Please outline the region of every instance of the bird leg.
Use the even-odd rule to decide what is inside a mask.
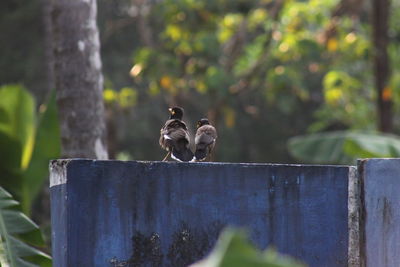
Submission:
[[[208,153],[206,159],[207,161],[212,162],[213,161],[212,152],[213,149],[211,147],[208,149]]]
[[[169,156],[170,156],[171,152],[172,151],[168,151],[167,155],[166,155],[162,161],[166,161]]]

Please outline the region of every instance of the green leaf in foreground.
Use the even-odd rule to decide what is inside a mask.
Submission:
[[[400,157],[400,137],[394,135],[348,131],[338,131],[336,132],[330,132],[313,134],[291,138],[288,143],[288,149],[292,156],[301,161],[310,163],[329,164],[355,164],[357,158],[375,158]]]
[[[46,104],[42,104],[38,116],[38,123],[37,130],[32,157],[28,167],[23,174],[23,182],[21,186],[22,193],[21,204],[23,212],[29,215],[31,210],[32,203],[40,192],[44,182],[48,179],[48,162],[52,159],[56,158],[60,156],[60,137],[57,113],[55,97],[55,91],[53,91],[51,96]]]
[[[32,95],[26,89],[19,85],[7,85],[0,87],[0,107],[1,111],[0,122],[0,130],[7,134],[14,139],[19,141],[21,145],[22,151],[20,162],[22,169],[27,168],[32,154],[35,135],[36,116],[35,107],[35,101]]]
[[[19,203],[13,199],[11,195],[0,186],[0,266],[21,267],[32,267],[36,266],[51,267],[51,258],[46,254],[35,248],[24,239],[24,235],[34,233],[32,234],[39,233],[39,227],[25,215],[15,208]]]
[[[244,231],[227,228],[221,235],[215,247],[207,258],[190,266],[191,267],[249,267],[247,266],[256,267],[302,267],[306,266],[297,262],[286,256],[282,256],[272,249],[267,249],[266,251],[262,252],[258,250],[252,245],[249,242]]]

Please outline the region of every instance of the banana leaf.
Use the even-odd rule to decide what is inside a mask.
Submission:
[[[289,257],[281,255],[274,250],[270,248],[263,252],[262,252],[257,249],[248,241],[246,233],[242,230],[239,229],[227,228],[222,233],[216,245],[216,246],[208,257],[201,261],[191,265],[190,267],[245,267],[249,266],[256,267],[304,267],[305,265],[301,264]]]
[[[18,210],[18,202],[13,199],[11,195],[0,186],[0,266],[11,267],[32,267],[36,266],[49,267],[51,266],[51,257],[34,247],[33,245],[38,245],[38,243],[32,244],[26,241],[26,236],[35,235],[41,235],[38,226],[25,215]],[[42,246],[44,244],[43,239],[41,243]]]
[[[347,131],[319,133],[294,137],[289,140],[288,145],[289,152],[292,156],[300,161],[308,163],[327,164],[355,164],[358,158],[388,158],[400,156],[400,136],[378,133]]]

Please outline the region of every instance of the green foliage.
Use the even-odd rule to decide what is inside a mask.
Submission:
[[[355,164],[357,158],[375,158],[396,157],[400,157],[400,137],[392,135],[387,135],[375,133],[368,133],[349,131],[337,131],[339,132],[319,133],[295,137],[289,140],[288,148],[292,156],[302,161],[312,163],[335,164]]]
[[[0,107],[3,115],[0,121],[0,131],[13,138],[21,144],[22,154],[19,163],[22,169],[26,169],[31,157],[33,149],[33,141],[35,134],[35,103],[33,97],[24,89],[18,85],[0,86],[0,100],[1,98]]]
[[[47,255],[32,246],[43,246],[44,243],[37,225],[16,208],[18,204],[7,191],[0,187],[0,266],[21,267],[29,267],[40,266],[42,267],[51,266],[51,258]]]
[[[110,105],[117,104],[117,106],[122,108],[123,109],[129,108],[135,106],[137,102],[137,90],[127,87],[125,87],[118,91],[118,92],[112,89],[105,89],[103,93],[103,96],[105,103]]]
[[[256,267],[301,267],[305,265],[296,262],[288,257],[280,255],[274,249],[268,249],[263,252],[257,250],[254,246],[250,244],[244,232],[237,230],[228,228],[222,232],[216,246],[208,257],[200,262],[191,265],[191,267],[249,267],[247,266]]]
[[[2,185],[20,200],[25,213],[30,214],[31,205],[33,201],[38,194],[44,181],[47,177],[48,161],[58,156],[60,152],[60,141],[54,93],[48,103],[41,105],[38,113],[35,112],[35,103],[32,95],[21,86],[15,85],[8,85],[0,88],[0,108],[1,112],[0,121],[0,144],[5,144],[0,146],[0,170],[4,176],[2,180]]]
[[[254,89],[255,94],[264,94],[269,104],[287,114],[292,114],[302,102],[311,104],[315,101],[310,96],[320,95],[324,103],[317,110],[315,123],[309,128],[313,131],[320,131],[338,123],[356,129],[373,129],[374,98],[368,54],[370,48],[368,26],[361,20],[351,20],[346,16],[336,18],[334,35],[328,32],[333,22],[330,14],[340,1],[334,0],[286,1],[276,17],[272,13],[274,8],[271,3],[259,1],[251,1],[245,4],[241,1],[233,1],[225,2],[226,6],[218,8],[209,1],[202,1],[163,1],[155,5],[150,15],[157,23],[155,27],[160,30],[158,37],[159,45],[153,48],[144,46],[138,49],[134,59],[136,66],[140,66],[141,71],[133,75],[138,84],[148,80],[150,94],[164,93],[176,95],[189,89],[207,94],[210,98],[205,102],[211,107],[223,101],[222,109],[234,105],[235,89],[245,75],[249,81],[244,91]],[[264,55],[268,55],[264,61],[258,62]]]
[[[158,159],[161,155],[156,141],[160,121],[165,120],[166,105],[178,104],[191,109],[185,115],[188,120],[195,121],[202,116],[211,116],[223,137],[219,140],[216,159],[231,161],[291,161],[283,145],[289,137],[308,132],[314,132],[347,129],[368,131],[376,129],[375,102],[372,60],[370,5],[364,0],[356,10],[350,10],[339,0],[286,0],[278,15],[274,17],[275,3],[280,1],[262,0],[185,0],[145,1],[145,4],[129,0],[98,0],[99,8],[98,21],[101,33],[103,67],[107,88],[117,88],[118,94],[108,109],[119,109],[108,113],[118,129],[116,147],[128,148],[134,159]],[[0,3],[2,19],[0,26],[5,41],[0,44],[3,55],[0,61],[1,69],[7,69],[0,74],[0,84],[22,82],[40,97],[43,93],[45,86],[42,33],[40,1],[34,0],[28,2],[5,0]],[[389,32],[389,56],[391,63],[392,75],[385,94],[394,101],[394,113],[395,132],[400,129],[400,59],[399,33],[400,1],[391,1]],[[132,88],[134,93],[125,97],[127,106],[120,110],[120,88]],[[324,81],[333,75],[344,79],[343,74],[350,78],[336,86],[328,86]],[[242,77],[250,73],[242,91],[236,91]],[[249,127],[253,129],[252,133],[238,131],[239,127]],[[339,7],[342,15],[331,17]],[[4,113],[0,108],[0,121],[4,120]],[[136,65],[135,72],[128,70]],[[15,35],[17,31],[25,34]]]
[[[275,4],[280,1],[206,0],[191,1],[185,0],[149,1],[144,7],[127,0],[113,1],[99,0],[99,14],[115,12],[113,19],[100,17],[102,36],[108,35],[110,29],[115,28],[114,34],[102,44],[106,78],[112,84],[106,88],[134,88],[138,102],[122,110],[116,105],[107,105],[112,122],[118,130],[116,146],[125,149],[136,159],[157,159],[162,158],[157,142],[159,123],[166,119],[166,106],[175,104],[186,107],[185,119],[189,124],[203,116],[208,116],[217,127],[221,137],[218,142],[216,160],[232,161],[287,162],[293,160],[284,148],[288,138],[301,134],[341,130],[345,129],[365,131],[375,131],[377,126],[375,85],[372,64],[374,54],[371,35],[370,5],[364,1],[355,9],[343,4],[347,1],[333,0],[285,0],[281,9]],[[391,1],[389,33],[389,53],[393,72],[389,84],[385,90],[385,95],[394,101],[394,113],[395,132],[400,130],[400,64],[399,28],[400,6],[398,1]],[[136,22],[134,11],[141,15],[135,28],[128,22]],[[123,64],[116,64],[117,58],[123,58]],[[132,38],[150,36],[150,42],[145,38]],[[130,81],[127,69],[131,67]],[[135,131],[131,130],[130,124],[135,126]],[[252,131],[241,131],[250,127]],[[115,117],[122,118],[120,123]],[[117,90],[115,99],[119,99]]]
[[[28,168],[22,173],[21,202],[23,206],[23,211],[30,214],[31,206],[36,197],[39,193],[42,187],[44,182],[48,177],[48,162],[52,159],[59,157],[61,151],[60,136],[55,96],[55,91],[53,91],[49,99],[47,104],[43,104],[41,105],[37,114],[38,120],[36,124],[36,136],[35,136],[33,152]]]

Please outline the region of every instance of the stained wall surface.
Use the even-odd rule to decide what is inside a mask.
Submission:
[[[385,267],[400,266],[400,258],[399,254],[400,250],[400,159],[368,159],[359,162],[359,169],[362,185],[362,203],[363,212],[361,220],[361,230],[362,234],[361,243],[361,252],[362,266],[369,267]]]
[[[252,240],[261,250],[273,244],[280,251],[293,256],[314,267],[348,266],[348,197],[349,173],[352,167],[344,166],[279,165],[273,164],[194,163],[72,160],[58,160],[51,163],[51,201],[53,252],[54,266],[186,266],[200,259],[209,252],[222,228],[227,225],[247,227]]]

